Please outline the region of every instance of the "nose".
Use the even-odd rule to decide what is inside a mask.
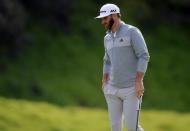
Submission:
[[[102,19],[101,24],[104,25],[104,19]]]

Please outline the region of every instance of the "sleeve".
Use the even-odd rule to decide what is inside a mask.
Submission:
[[[145,73],[147,69],[148,63],[150,58],[148,50],[144,39],[142,34],[139,29],[135,28],[132,28],[131,36],[132,44],[133,48],[138,59],[137,68],[137,72],[143,72]]]
[[[106,51],[105,50],[105,54],[103,60],[103,74],[111,72],[110,71],[111,63],[108,55]]]
[[[105,55],[104,54],[103,63],[103,74],[111,72],[110,71],[111,64],[110,59],[105,46],[105,39],[104,41]]]

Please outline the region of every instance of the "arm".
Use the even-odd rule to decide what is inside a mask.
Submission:
[[[139,97],[143,95],[144,91],[143,78],[147,69],[148,62],[150,57],[148,51],[145,41],[141,33],[137,28],[133,28],[131,33],[132,43],[133,48],[138,59],[137,66],[137,71],[135,84],[136,92],[137,96]]]
[[[102,89],[106,83],[107,85],[107,83],[109,79],[109,75],[111,63],[110,62],[109,57],[106,51],[105,52],[104,59],[103,68],[103,72],[102,85]]]

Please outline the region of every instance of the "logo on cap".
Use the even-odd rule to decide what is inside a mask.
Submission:
[[[116,8],[115,10],[111,10],[110,12],[116,12]]]
[[[106,11],[100,11],[100,13],[106,13]]]

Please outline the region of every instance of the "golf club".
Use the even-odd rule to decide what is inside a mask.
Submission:
[[[137,112],[137,116],[136,127],[136,131],[137,131],[138,127],[139,116],[141,108],[142,98],[142,96],[140,96],[139,101]]]

